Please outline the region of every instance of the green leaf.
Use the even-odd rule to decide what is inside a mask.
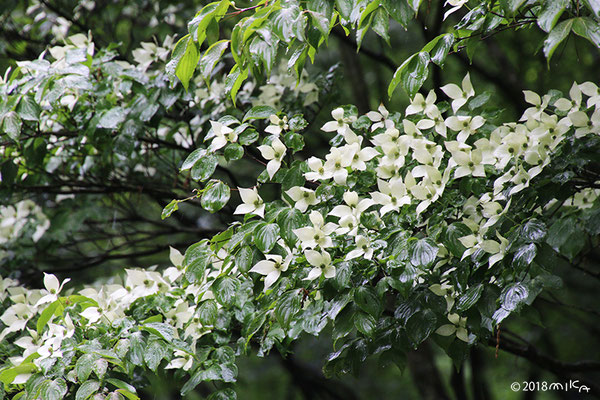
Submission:
[[[126,389],[121,388],[116,390],[116,391],[124,396],[128,399],[131,400],[140,400],[140,398],[131,391]],[[116,381],[116,379],[113,379],[113,381]]]
[[[446,228],[445,237],[443,242],[446,248],[456,257],[462,257],[466,249],[459,240],[460,238],[471,234],[473,232],[467,226],[462,223],[453,223]]]
[[[108,129],[116,129],[121,123],[125,121],[126,117],[126,111],[121,107],[115,107],[103,113],[96,127]]]
[[[249,127],[246,129],[241,133],[240,134],[238,138],[238,143],[244,146],[246,146],[255,142],[259,139],[259,133],[253,127]]]
[[[67,386],[64,380],[59,378],[59,379],[51,381],[45,381],[42,385],[40,392],[41,396],[44,400],[62,400],[67,392]]]
[[[172,342],[176,335],[176,329],[172,326],[166,323],[154,322],[151,323],[147,323],[140,328],[151,333],[163,339],[168,342]]]
[[[150,370],[156,372],[158,366],[162,360],[168,355],[168,351],[166,345],[163,341],[157,340],[152,340],[147,344],[144,354],[144,360],[146,364]]]
[[[353,319],[355,328],[362,333],[367,336],[371,336],[376,326],[376,322],[374,318],[370,315],[361,311],[357,311],[354,315]]]
[[[383,305],[381,300],[375,288],[367,286],[360,286],[355,290],[354,295],[354,300],[359,307],[364,311],[376,318],[380,315],[383,310]]]
[[[410,57],[396,70],[388,88],[388,96],[391,97],[398,84],[402,82],[403,86],[411,98],[413,97],[426,79],[428,74],[428,70],[427,68],[430,58],[427,52],[422,51]]]
[[[235,260],[235,264],[238,269],[243,272],[247,272],[251,269],[254,264],[258,252],[253,248],[249,246],[243,246],[236,255]]]
[[[250,321],[243,326],[242,334],[246,339],[247,344],[250,339],[255,335],[264,324],[266,320],[266,311],[258,311],[250,315]]]
[[[306,225],[306,218],[304,214],[298,210],[294,208],[288,208],[283,210],[278,214],[277,219],[277,223],[280,228],[280,233],[285,242],[289,247],[293,248],[297,242],[297,237],[292,231]]]
[[[550,32],[555,25],[567,6],[571,2],[568,0],[546,0],[543,6],[541,11],[538,16],[537,23],[540,28],[546,32]]]
[[[250,120],[261,119],[268,119],[272,115],[278,113],[275,109],[269,106],[260,105],[252,108],[247,112],[243,118],[243,123]]]
[[[523,270],[531,264],[537,254],[537,249],[535,243],[530,243],[519,248],[515,254],[513,260],[513,266]]]
[[[233,301],[240,287],[240,283],[238,279],[231,277],[227,276],[223,276],[217,279],[216,279],[212,286],[212,289],[216,300],[222,305],[230,305]]]
[[[11,384],[18,375],[22,374],[31,373],[37,370],[37,367],[32,363],[23,363],[21,365],[5,369],[0,372],[0,382],[1,382],[7,385]]]
[[[179,206],[178,205],[180,201],[176,199],[174,199],[162,210],[161,217],[163,220],[168,217],[174,212],[178,210]]]
[[[192,283],[203,280],[205,271],[210,259],[212,252],[206,240],[203,240],[194,244],[187,249],[185,253],[183,264],[185,268],[185,276],[188,281]]]
[[[18,138],[21,132],[22,121],[20,116],[14,111],[10,111],[5,114],[1,121],[0,127],[1,127],[0,133],[5,133],[12,139],[16,141]]]
[[[424,238],[413,242],[410,248],[409,253],[410,260],[412,264],[416,267],[420,267],[425,268],[430,267],[437,255],[439,249],[433,240],[429,238]]]
[[[587,39],[596,46],[600,48],[600,28],[599,24],[590,18],[586,17],[581,17],[579,18],[575,18],[575,21],[573,25],[573,31],[578,35]]]
[[[100,388],[100,383],[95,380],[88,380],[83,382],[79,388],[76,393],[75,400],[86,400]]]
[[[524,224],[521,229],[520,235],[525,241],[533,243],[539,243],[545,238],[547,231],[546,225],[542,222],[536,219],[531,219]]]
[[[482,284],[477,284],[479,285],[473,286],[468,289],[460,296],[458,298],[455,305],[457,311],[462,312],[467,310],[477,303],[483,292],[483,288],[484,288]]]
[[[501,6],[507,14],[512,15],[516,13],[517,9],[527,0],[500,0],[500,4]]]
[[[243,81],[247,79],[249,71],[247,67],[240,71],[238,64],[234,65],[234,66],[225,80],[225,92],[228,92],[235,106],[235,99],[238,91]]]
[[[521,283],[516,283],[508,286],[504,289],[501,295],[501,303],[503,308],[509,311],[512,311],[516,309],[525,302],[529,295],[529,291],[526,286]]]
[[[197,313],[199,320],[202,325],[209,326],[213,326],[217,318],[218,308],[217,304],[214,300],[210,299],[203,302],[198,306]]]
[[[175,74],[179,79],[183,85],[186,91],[188,90],[189,82],[192,77],[196,67],[197,67],[200,58],[200,54],[198,50],[197,44],[193,41],[191,37],[188,37],[187,43],[185,51],[183,55],[179,61],[175,70]]]
[[[200,148],[195,150],[191,153],[188,156],[185,160],[180,168],[180,171],[184,171],[189,169],[193,167],[196,163],[198,161],[207,155],[208,151],[206,149]]]
[[[406,28],[407,26],[414,17],[415,13],[414,12],[405,0],[383,0],[381,3],[388,12],[390,16]]]
[[[548,231],[546,242],[556,251],[572,260],[585,246],[586,236],[578,226],[580,226],[578,219],[572,217],[568,217],[555,222]]]
[[[414,10],[415,14],[418,13],[418,10],[422,1],[423,0],[407,0],[410,7]]]
[[[224,155],[227,161],[231,161],[238,160],[242,158],[244,154],[244,150],[242,146],[236,143],[230,143],[225,147],[224,151]]]
[[[191,170],[191,176],[193,180],[200,181],[204,181],[210,178],[216,169],[218,162],[218,157],[214,154],[206,154],[196,162],[193,166]]]
[[[229,45],[230,41],[228,40],[222,40],[215,43],[208,48],[204,53],[198,64],[199,73],[203,76],[205,80],[209,81],[212,72],[217,64],[221,58],[223,54]]]
[[[236,393],[233,389],[229,388],[225,388],[227,389],[222,389],[212,393],[208,396],[207,400],[237,400],[237,395]]]
[[[261,36],[256,35],[252,39],[248,47],[248,51],[253,63],[256,68],[264,67],[264,73],[268,76],[270,73],[275,62],[278,41],[273,43],[263,40]]]
[[[264,253],[268,253],[272,249],[279,237],[280,229],[277,224],[272,223],[262,225],[255,231],[254,236],[254,242],[257,247],[260,251]]]
[[[230,188],[226,184],[219,180],[211,180],[207,185],[208,189],[203,192],[201,199],[201,204],[203,208],[212,213],[213,213],[223,208],[230,198]]]
[[[551,58],[559,44],[567,37],[571,30],[573,25],[574,19],[570,19],[560,23],[553,28],[544,42],[543,51],[549,64]]]
[[[389,16],[384,8],[380,7],[374,12],[373,17],[372,24],[372,28],[375,33],[381,37],[389,44],[390,37],[388,32],[389,28]]]
[[[350,20],[350,16],[355,6],[356,1],[354,0],[335,0],[335,3],[340,16],[343,20],[349,21]]]
[[[207,36],[207,30],[212,22],[217,22],[225,15],[230,4],[230,0],[223,0],[211,3],[202,8],[188,24],[188,30],[193,40],[197,42],[199,47],[203,43]]]
[[[92,371],[94,364],[100,357],[99,355],[92,353],[88,353],[81,356],[77,361],[75,365],[75,369],[77,377],[80,382],[86,381],[90,375]]]
[[[414,348],[415,348],[432,334],[436,327],[437,319],[433,311],[426,309],[415,313],[406,321],[406,329],[407,335]]]
[[[431,61],[443,68],[444,62],[453,44],[455,39],[454,34],[450,33],[446,34],[442,34],[438,36],[429,42],[422,50],[428,52],[431,56]]]
[[[283,328],[288,328],[293,318],[300,310],[303,293],[298,290],[292,290],[286,292],[281,296],[279,298],[275,307],[275,316]]]
[[[23,96],[21,99],[17,108],[17,111],[22,120],[29,121],[38,121],[40,114],[42,110],[40,106],[35,101],[32,96]]]
[[[142,366],[143,362],[144,340],[141,332],[135,332],[129,336],[130,340],[129,359],[131,363],[137,366]]]
[[[108,368],[108,361],[103,358],[99,358],[94,364],[92,368],[94,372],[99,379],[103,379],[104,376]]]
[[[57,300],[47,306],[41,313],[36,324],[36,329],[38,334],[41,334],[45,326],[55,313],[57,309],[61,304],[61,300]]]
[[[305,41],[305,34],[306,16],[300,12],[300,9],[297,3],[290,2],[285,5],[282,4],[282,8],[273,13],[270,18],[272,32],[285,42],[291,42],[291,40],[295,38],[301,41]]]

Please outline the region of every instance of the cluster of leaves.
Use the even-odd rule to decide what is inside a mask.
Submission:
[[[162,271],[128,270],[123,282],[85,288],[77,294],[61,295],[64,283],[47,274],[43,290],[28,290],[9,279],[2,281],[2,330],[5,365],[0,374],[4,387],[18,398],[134,398],[137,372],[163,367],[176,370],[173,377],[186,380],[181,393],[186,394],[202,382],[217,382],[216,398],[236,398],[230,385],[236,378],[235,356],[255,349],[263,356],[275,346],[282,352],[303,333],[318,335],[330,323],[334,350],[323,369],[331,375],[353,371],[370,355],[404,366],[406,352],[431,336],[458,365],[464,358],[470,345],[492,338],[495,327],[509,315],[527,308],[543,289],[561,284],[551,271],[559,259],[575,260],[598,240],[600,217],[597,184],[599,93],[595,83],[574,84],[568,99],[557,92],[542,96],[526,91],[525,98],[531,105],[518,123],[494,124],[495,110],[485,109],[489,94],[476,96],[467,75],[461,86],[450,84],[441,88],[453,102],[437,102],[434,94],[416,96],[403,115],[383,108],[359,117],[354,106],[336,108],[322,130],[337,133],[325,158],[296,159],[294,154],[302,148],[304,121],[299,115],[273,114],[269,107],[252,108],[242,119],[228,116],[212,122],[205,139],[210,144],[191,153],[181,166],[200,181],[210,180],[215,169],[214,153],[232,159],[256,146],[261,134],[251,124],[269,118],[262,144],[256,148],[268,163],[258,182],[281,185],[282,195],[265,203],[257,189],[238,188],[243,202],[235,211],[245,217],[219,234],[190,246],[184,254],[171,250],[172,266]],[[217,211],[229,200],[230,192],[223,182],[209,181],[200,197],[208,210]],[[165,218],[174,210],[172,205],[164,211]]]
[[[390,18],[406,28],[421,8],[421,0],[378,1],[362,0],[340,0],[333,2],[318,0],[303,1],[293,0],[272,1],[264,0],[254,5],[240,8],[228,0],[223,0],[207,4],[188,24],[189,33],[179,40],[173,51],[169,71],[178,77],[186,89],[196,69],[205,79],[209,79],[214,66],[229,48],[235,62],[227,77],[227,88],[233,99],[250,72],[257,80],[268,74],[284,48],[288,61],[288,68],[299,76],[308,58],[313,62],[320,46],[327,42],[332,30],[339,25],[347,35],[354,31],[358,48],[367,32],[371,29],[388,43]],[[583,1],[581,5],[578,0],[547,0],[527,1],[523,0],[483,1],[456,0],[445,3],[450,6],[443,19],[455,12],[467,10],[456,25],[447,27],[444,32],[430,41],[419,51],[407,59],[398,67],[387,91],[390,97],[400,82],[410,96],[414,96],[426,80],[431,62],[442,67],[448,54],[465,50],[471,59],[479,43],[487,37],[506,29],[519,29],[536,25],[548,34],[542,46],[548,63],[559,45],[572,33],[587,39],[600,48],[600,4],[594,0]],[[220,22],[241,16],[232,29],[230,38],[219,40]],[[205,42],[208,47],[202,51]]]
[[[285,104],[288,110],[306,110],[314,104],[321,90],[328,90],[335,74],[324,77],[318,86],[303,76],[298,86],[294,78],[274,74],[270,82],[260,87],[249,82],[238,94],[237,109],[223,92],[224,78],[216,74],[209,87],[197,76],[193,92],[186,93],[181,87],[171,87],[163,70],[173,38],[167,37],[163,45],[143,43],[142,48],[133,50],[135,65],[120,60],[113,49],[98,49],[89,36],[79,34],[68,37],[62,45],[52,47],[37,60],[20,62],[15,70],[6,72],[0,84],[0,194],[3,204],[14,204],[36,192],[49,201],[44,206],[44,211],[53,222],[52,226],[40,240],[39,248],[53,248],[66,257],[73,257],[73,252],[59,250],[74,240],[83,244],[88,224],[96,224],[106,219],[111,220],[110,237],[128,232],[133,236],[138,235],[130,228],[114,222],[116,209],[119,219],[137,218],[130,204],[138,201],[146,206],[158,202],[158,212],[175,196],[189,194],[189,178],[177,168],[198,142],[202,142],[210,120],[216,120],[226,113],[242,119],[254,103],[264,104],[267,111]],[[8,230],[14,231],[19,225],[9,221],[11,211],[3,211],[5,240],[0,240],[0,260],[5,276],[11,271],[24,270],[23,265],[31,263],[31,242],[21,244],[29,251],[13,251]],[[256,128],[251,128],[243,134],[241,142],[257,140]],[[240,158],[239,148],[227,148],[228,162]],[[76,248],[75,253],[85,253],[93,259],[92,248]],[[221,179],[228,179],[227,163],[219,169]],[[110,203],[98,196],[104,193],[114,193]],[[97,225],[89,230],[89,236],[97,237]],[[216,168],[216,157],[206,162]],[[235,177],[243,180],[244,173]]]

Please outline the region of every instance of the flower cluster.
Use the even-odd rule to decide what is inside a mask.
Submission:
[[[190,373],[207,370],[228,383],[235,374],[213,366],[234,355],[218,353],[213,361],[201,349],[230,341],[232,320],[243,325],[242,336],[235,346],[243,353],[254,336],[261,336],[261,352],[304,331],[316,334],[350,302],[356,310],[349,328],[369,337],[377,328],[384,304],[379,296],[388,289],[400,292],[396,313],[402,319],[426,313],[429,331],[461,344],[476,342],[481,325],[489,332],[518,306],[514,303],[527,298],[521,283],[511,281],[505,260],[532,264],[536,243],[543,234],[534,217],[557,205],[580,211],[591,207],[598,199],[597,181],[588,187],[576,188],[560,202],[550,196],[516,222],[508,219],[525,209],[520,199],[538,195],[529,189],[552,168],[553,159],[566,146],[600,133],[596,125],[599,118],[600,92],[592,82],[573,86],[568,99],[525,93],[525,100],[531,105],[517,122],[494,125],[487,114],[474,112],[475,94],[468,75],[460,86],[451,84],[442,88],[451,102],[438,102],[434,92],[414,97],[403,115],[388,111],[384,105],[360,118],[352,107],[335,108],[321,130],[334,135],[331,148],[323,158],[311,157],[304,161],[289,162],[296,150],[286,140],[291,132],[289,116],[278,114],[268,117],[259,151],[266,162],[262,180],[286,184],[280,201],[264,202],[260,186],[238,189],[242,201],[233,212],[245,218],[219,235],[192,245],[184,255],[172,248],[170,258],[173,265],[165,269],[126,269],[124,278],[71,293],[54,275],[44,275],[44,289],[28,290],[9,279],[0,280],[1,339],[10,338],[14,344],[8,367],[0,376],[8,385],[21,385],[37,373],[51,374],[75,368],[84,359],[94,359],[94,375],[101,381],[105,374],[123,373],[143,364],[154,370],[163,359],[167,368]],[[481,296],[486,284],[504,291],[500,308],[476,324],[466,312]],[[211,121],[210,149],[214,151],[238,143],[242,130],[223,121]],[[517,229],[525,230],[527,242],[516,251],[513,245]],[[428,310],[420,311],[403,300],[427,299]],[[80,385],[86,377],[76,372],[66,373],[68,381]],[[20,212],[19,206],[3,210],[1,222]],[[483,278],[474,284],[464,276],[476,269]],[[0,227],[15,229],[19,224],[2,222]],[[307,315],[292,322],[292,315]]]

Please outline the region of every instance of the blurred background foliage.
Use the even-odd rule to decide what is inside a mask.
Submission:
[[[495,349],[495,343],[473,348],[468,362],[456,369],[432,342],[410,355],[405,372],[392,365],[382,366],[369,359],[357,375],[327,380],[320,369],[332,346],[329,342],[308,336],[285,359],[275,351],[265,359],[253,357],[240,360],[238,394],[241,399],[576,399],[585,397],[573,392],[512,392],[510,383],[528,381],[564,382],[582,377],[591,382],[600,382],[598,367],[577,366],[577,360],[597,357],[600,352],[599,303],[597,297],[600,276],[598,251],[592,251],[585,258],[556,266],[556,273],[564,280],[564,288],[546,292],[537,299],[530,314],[512,317],[502,325],[501,336],[523,352],[522,357]],[[153,130],[159,117],[174,126],[160,141],[144,143],[160,163],[145,166],[162,170],[149,180],[148,175],[129,173],[117,179],[105,180],[111,160],[93,170],[87,188],[69,188],[68,182],[58,182],[56,193],[28,188],[0,187],[0,205],[10,204],[24,194],[40,202],[55,194],[77,195],[50,208],[52,224],[47,235],[38,243],[26,243],[16,256],[0,265],[1,274],[13,276],[32,286],[41,286],[39,270],[69,276],[79,283],[108,278],[128,266],[150,266],[167,263],[169,244],[181,250],[205,236],[210,236],[234,220],[232,213],[209,214],[191,201],[165,222],[160,220],[160,211],[172,199],[188,196],[193,185],[177,170],[191,147],[176,140],[178,125],[199,116],[205,122],[210,118],[201,107],[189,106],[192,99],[179,85],[176,105],[147,122]],[[115,51],[117,59],[136,64],[133,51],[143,42],[162,44],[168,35],[182,36],[186,31],[186,24],[206,2],[195,0],[38,0],[3,0],[0,4],[0,72],[15,66],[17,61],[32,60],[52,46],[77,33],[90,34],[97,48]],[[390,101],[386,89],[396,67],[430,40],[461,19],[463,9],[442,22],[444,1],[424,1],[418,15],[406,29],[394,22],[390,24],[390,46],[372,32],[368,32],[358,53],[353,37],[335,29],[326,48],[320,50],[308,74],[320,89],[319,101],[304,111],[310,124],[306,138],[306,154],[323,155],[329,138],[317,132],[335,104],[356,104],[361,114],[375,108],[382,102],[391,110],[404,110],[409,97],[399,90]],[[553,88],[567,93],[573,82],[600,81],[600,54],[590,42],[573,35],[557,49],[549,65],[542,52],[543,34],[537,27],[527,26],[516,31],[509,29],[480,41],[472,62],[462,51],[449,56],[443,70],[435,66],[424,86],[427,90],[460,80],[468,71],[478,92],[490,91],[492,106],[502,110],[501,119],[517,120],[525,108],[522,89],[544,93]],[[241,159],[228,170],[216,171],[233,185],[247,186],[259,175],[253,164]],[[181,384],[160,373],[143,395],[148,399],[175,399]],[[202,398],[202,392],[189,395],[189,399]]]

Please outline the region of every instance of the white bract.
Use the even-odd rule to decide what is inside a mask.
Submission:
[[[318,278],[322,275],[326,278],[331,278],[335,277],[336,271],[335,266],[331,265],[331,257],[329,253],[325,251],[320,252],[313,250],[306,250],[304,254],[309,264],[315,267],[311,269],[308,276],[305,280],[313,280]]]
[[[285,193],[295,202],[293,206],[302,212],[305,212],[310,205],[315,205],[319,203],[316,197],[315,192],[309,189],[302,187],[297,186],[290,189]]]
[[[214,137],[209,148],[212,151],[218,150],[225,146],[228,142],[232,143],[237,141],[238,136],[236,132],[232,129],[226,126],[221,123],[214,121],[210,121],[211,125],[214,135]]]
[[[251,268],[249,272],[255,272],[265,276],[264,283],[264,291],[267,291],[280,276],[282,272],[286,272],[292,259],[292,255],[288,254],[285,259],[282,256],[274,254],[265,254],[266,260],[260,261]]]
[[[259,150],[264,159],[269,160],[267,167],[267,171],[270,178],[272,179],[275,174],[281,166],[282,161],[286,153],[287,149],[283,143],[280,139],[276,137],[271,143],[270,145],[262,145],[258,147]]]
[[[469,73],[464,78],[462,82],[462,87],[452,83],[445,85],[440,88],[446,95],[452,99],[452,109],[455,113],[464,105],[465,105],[469,98],[474,96],[475,92],[471,83]]]
[[[270,125],[264,131],[268,133],[277,136],[281,135],[281,132],[286,130],[289,128],[288,123],[288,119],[286,115],[281,118],[274,114],[269,117]]]
[[[247,189],[238,187],[238,190],[243,203],[238,205],[233,214],[254,214],[262,218],[264,217],[265,205],[263,201],[256,188]]]

